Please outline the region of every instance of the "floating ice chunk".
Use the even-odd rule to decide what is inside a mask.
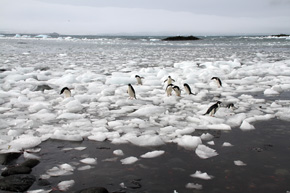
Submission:
[[[159,156],[165,153],[165,151],[161,150],[157,150],[149,152],[148,152],[140,156],[140,157],[145,158],[154,158]]]
[[[41,189],[37,189],[39,190],[28,190],[27,193],[48,193],[52,192],[52,189],[47,190]]]
[[[58,166],[56,166],[50,169],[46,172],[49,176],[58,176],[69,175],[73,174],[72,172],[74,171],[74,167],[70,166],[72,165],[67,164],[63,164],[57,167]]]
[[[214,136],[209,133],[204,134],[204,133],[200,136],[202,140],[210,140],[214,138]]]
[[[207,144],[211,145],[215,145],[214,141],[211,141],[207,142]]]
[[[68,113],[64,113],[60,115],[55,119],[64,119],[71,120],[75,120],[83,118],[84,115],[82,114]]]
[[[20,138],[14,140],[9,143],[9,146],[11,150],[18,151],[29,148],[32,148],[40,144],[41,142],[40,138],[39,137],[35,137],[30,135],[22,135],[18,137]]]
[[[69,102],[65,105],[66,107],[67,112],[72,113],[80,113],[84,107],[83,106],[78,100],[73,100]]]
[[[57,185],[59,190],[62,191],[66,191],[72,186],[76,183],[75,182],[74,180],[66,180],[68,181],[63,181],[61,182]]]
[[[229,125],[223,124],[214,124],[206,126],[209,128],[207,129],[216,130],[231,130],[231,127]]]
[[[53,135],[52,134],[50,138],[53,139],[59,140],[70,141],[82,141],[83,139],[84,138],[80,135],[75,134],[73,135],[67,134],[63,134],[61,131],[60,133],[57,129],[57,131],[55,131]]]
[[[234,161],[234,164],[238,166],[245,166],[248,165],[243,162],[239,160],[235,160],[237,161]]]
[[[88,165],[84,165],[86,166],[82,166],[77,169],[77,170],[81,171],[88,170],[92,168],[92,166]]]
[[[200,171],[196,171],[194,174],[190,175],[191,177],[198,178],[206,180],[209,180],[213,178],[213,176],[209,175],[205,172],[203,173]]]
[[[195,152],[200,158],[205,159],[213,157],[218,155],[218,154],[215,150],[208,147],[202,144],[201,144],[196,148]]]
[[[267,89],[264,91],[264,95],[279,95],[280,93],[278,91],[271,89]]]
[[[95,158],[87,158],[80,160],[80,162],[86,164],[93,165],[97,164],[97,159]]]
[[[251,130],[255,129],[255,127],[245,120],[244,120],[241,125],[240,128],[242,130]]]
[[[120,160],[122,164],[132,164],[136,162],[137,160],[138,162],[138,158],[131,156],[132,157],[128,157],[124,159]]]
[[[194,149],[200,144],[202,144],[201,138],[196,136],[185,135],[181,137],[174,140],[174,142],[175,142],[180,146],[190,149]]]
[[[123,151],[119,149],[120,150],[115,150],[114,149],[113,154],[119,156],[124,156],[124,155]]]
[[[88,147],[76,147],[73,149],[80,151],[82,151],[86,149]]]
[[[201,190],[202,189],[202,185],[195,183],[197,184],[193,183],[187,183],[186,186],[186,188],[193,189]]]
[[[92,136],[88,136],[89,141],[90,140],[99,141],[101,142],[107,139],[107,137],[105,133],[101,132],[98,132],[94,133]]]
[[[234,115],[229,118],[228,117],[227,124],[228,124],[233,127],[235,127],[241,125],[242,122],[245,118],[246,120],[246,114],[244,113],[241,113]]]
[[[135,145],[142,146],[159,146],[164,144],[164,141],[159,137],[161,136],[155,135],[143,135],[138,137],[136,136],[128,139],[128,141]]]
[[[174,132],[178,135],[187,135],[192,133],[196,130],[192,127],[187,127],[183,129],[178,129]]]
[[[165,112],[167,110],[163,107],[155,106],[146,105],[148,106],[143,106],[139,108],[139,109],[134,112],[129,114],[128,116],[135,116],[139,117],[141,116],[145,116],[149,117],[155,114],[161,114]]]
[[[129,77],[110,77],[109,79],[108,77],[105,83],[107,85],[114,84],[121,85],[134,84],[136,82],[135,78]]]
[[[47,105],[43,103],[37,103],[30,105],[28,109],[29,112],[31,113],[35,113],[43,109],[48,109]]]
[[[233,145],[232,144],[228,142],[225,142],[221,145],[224,147],[232,147]]]

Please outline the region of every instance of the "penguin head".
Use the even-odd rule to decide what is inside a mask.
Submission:
[[[177,86],[174,86],[173,89],[175,90],[179,90],[181,89]]]
[[[216,104],[220,106],[220,105],[222,102],[221,101],[217,101]]]
[[[212,77],[211,80],[217,80],[217,77]]]
[[[135,78],[140,78],[140,76],[139,75],[135,75]]]

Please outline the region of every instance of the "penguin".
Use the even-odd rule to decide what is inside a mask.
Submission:
[[[167,96],[171,96],[172,94],[173,84],[169,84],[166,88],[166,92]]]
[[[171,83],[176,81],[170,77],[172,76],[168,76],[168,77],[164,82],[165,84],[166,80],[168,85],[173,84]]]
[[[217,77],[212,77],[211,80],[216,80],[216,82],[218,86],[218,88],[222,87],[222,83],[220,79]]]
[[[210,114],[210,116],[213,116],[217,111],[220,106],[220,104],[223,102],[217,101],[216,103],[209,107],[206,113],[202,115]]]
[[[60,93],[60,94],[64,94],[65,99],[66,98],[71,97],[71,92],[69,88],[68,87],[64,87],[64,89],[63,87]]]
[[[189,95],[193,95],[193,94],[190,87],[187,83],[184,83],[184,88],[187,94],[188,93]]]
[[[129,98],[132,99],[134,99],[135,98],[136,100],[136,96],[135,91],[132,85],[130,84],[128,84],[128,88],[127,93],[129,94]]]
[[[228,103],[226,107],[229,109],[234,109],[235,107],[233,103],[229,103],[229,105]]]
[[[145,77],[140,77],[139,75],[135,75],[135,77],[137,81],[137,85],[140,85],[138,84],[142,85],[142,79]]]
[[[181,91],[179,87],[178,86],[174,86],[173,89],[175,91],[176,95],[180,97],[181,95]]]

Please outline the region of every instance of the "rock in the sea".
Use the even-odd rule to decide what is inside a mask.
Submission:
[[[27,160],[21,164],[19,165],[27,167],[32,168],[39,164],[41,162],[39,160],[35,159],[29,159]]]
[[[93,187],[91,188],[84,189],[82,190],[76,192],[78,193],[109,193],[107,189],[103,187]]]
[[[161,40],[166,41],[190,41],[195,40],[199,40],[201,39],[194,36],[174,36],[172,37],[168,37],[164,39]]]
[[[2,190],[16,192],[23,192],[29,189],[31,186],[35,181],[36,180],[34,176],[32,175],[23,174],[19,174],[17,175],[13,175],[0,179],[0,189]]]
[[[9,176],[17,174],[29,174],[31,172],[31,168],[24,166],[12,166],[14,167],[10,167],[5,170],[0,174],[3,176]]]

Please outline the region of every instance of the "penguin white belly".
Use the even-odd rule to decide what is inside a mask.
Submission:
[[[167,96],[171,96],[172,94],[172,87],[168,87],[166,90]]]
[[[129,88],[128,91],[129,97],[131,98],[135,98],[135,94],[133,90]]]
[[[64,97],[66,98],[71,97],[71,92],[69,90],[65,90],[64,93]]]
[[[135,78],[137,79],[137,84],[140,85],[138,84],[142,85],[142,81],[141,78],[137,77],[139,78]]]

